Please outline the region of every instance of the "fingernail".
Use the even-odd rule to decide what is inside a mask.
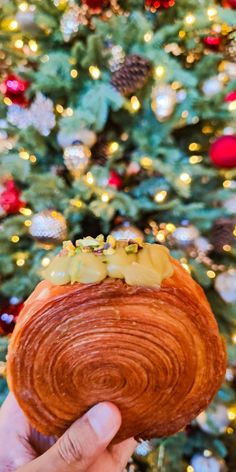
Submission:
[[[92,427],[96,434],[101,440],[105,441],[109,439],[112,439],[118,430],[120,426],[121,421],[119,413],[117,409],[107,403],[100,403],[93,407],[87,414],[87,416]]]

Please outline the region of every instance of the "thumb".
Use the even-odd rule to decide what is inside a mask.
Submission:
[[[88,468],[99,456],[106,448],[113,438],[119,429],[121,424],[121,416],[117,407],[110,403],[106,402],[97,405],[90,410],[80,419],[75,422],[64,434],[53,447],[40,457],[29,464],[19,469],[18,472],[86,472]]]

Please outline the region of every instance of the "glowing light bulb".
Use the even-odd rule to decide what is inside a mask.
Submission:
[[[159,65],[155,67],[155,77],[159,79],[163,77],[165,73],[165,67],[161,65]]]
[[[101,73],[100,69],[96,66],[91,65],[89,68],[89,72],[91,76],[94,80],[98,80],[100,77]]]
[[[31,49],[32,52],[37,52],[38,48],[38,45],[36,41],[31,39],[32,40],[29,40],[28,44],[30,49]]]
[[[162,202],[166,199],[167,195],[167,191],[163,190],[157,193],[156,194],[154,198],[154,199],[157,203],[161,203]]]
[[[23,12],[27,11],[28,7],[28,3],[26,2],[22,2],[21,4],[20,2],[19,9],[19,10]]]
[[[149,31],[145,33],[144,36],[144,41],[148,43],[149,42],[150,42],[153,36],[153,35],[152,31]]]
[[[78,77],[78,71],[76,69],[72,69],[70,73],[71,77],[74,78]]]
[[[16,243],[18,243],[20,239],[18,235],[13,235],[11,238],[11,242]]]
[[[11,20],[9,24],[9,29],[12,30],[12,31],[17,29],[18,27],[18,22],[15,20]]]
[[[212,279],[214,279],[216,277],[216,273],[212,270],[208,270],[207,272],[207,276]]]
[[[103,193],[101,196],[101,200],[105,203],[109,202],[110,198],[108,194],[107,193]]]
[[[41,264],[43,267],[47,267],[50,263],[50,258],[49,257],[45,257],[41,260]]]
[[[182,173],[179,178],[180,178],[181,182],[187,185],[189,185],[190,184],[192,180],[190,175],[187,173]]]
[[[24,45],[23,40],[19,39],[17,39],[14,44],[17,49],[21,49],[23,46]]]
[[[140,109],[141,105],[139,100],[136,96],[132,96],[130,100],[131,104],[131,106],[132,110],[136,112],[137,111]]]
[[[191,13],[190,12],[187,16],[186,14],[185,21],[186,25],[190,26],[194,24],[196,20],[195,16]]]
[[[207,10],[207,14],[210,21],[214,20],[217,15],[217,13],[218,13],[216,8],[213,5],[211,8],[210,6]]]
[[[108,147],[108,152],[111,154],[115,153],[119,148],[119,143],[114,141],[115,142],[111,142]]]

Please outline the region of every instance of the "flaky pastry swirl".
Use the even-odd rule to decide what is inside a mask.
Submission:
[[[207,406],[219,388],[224,376],[226,360],[224,344],[219,334],[216,322],[203,291],[177,261],[172,260],[175,274],[163,281],[161,288],[130,286],[121,280],[108,278],[100,283],[55,286],[46,281],[41,282],[29,298],[20,316],[10,344],[7,367],[9,386],[33,426],[41,433],[61,435],[70,424],[96,403],[107,400],[115,403],[122,413],[122,426],[115,440],[120,441],[132,436],[143,439],[170,435],[180,430]]]

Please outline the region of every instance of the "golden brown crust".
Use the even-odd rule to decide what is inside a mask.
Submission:
[[[20,405],[35,428],[45,434],[61,434],[77,418],[97,402],[108,400],[114,402],[122,413],[122,426],[116,438],[116,442],[132,436],[140,438],[162,437],[175,433],[181,429],[208,405],[220,386],[225,372],[226,356],[223,341],[219,335],[217,325],[203,291],[177,262],[172,260],[175,266],[174,275],[163,282],[161,289],[132,287],[117,279],[107,279],[100,284],[55,286],[45,281],[41,282],[30,297],[21,313],[10,344],[8,362],[8,382]]]

